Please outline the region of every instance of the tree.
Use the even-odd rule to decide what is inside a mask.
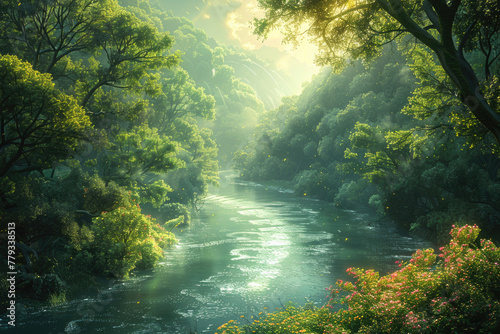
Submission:
[[[109,1],[87,0],[57,0],[51,1],[3,1],[0,6],[2,12],[1,19],[1,25],[3,32],[0,38],[4,50],[15,53],[30,62],[36,70],[54,74],[54,69],[57,63],[65,57],[77,52],[88,51],[92,48],[92,25],[102,19],[101,13],[102,9],[110,5]]]
[[[183,166],[167,174],[165,178],[168,184],[173,186],[174,190],[169,197],[175,202],[186,204],[191,203],[196,207],[197,203],[207,194],[209,185],[218,186],[218,161],[216,160],[218,151],[216,142],[211,138],[213,136],[211,130],[204,128],[200,129],[192,118],[177,118],[173,123],[170,131],[173,139],[179,143],[179,151],[177,155],[178,159],[183,162]]]
[[[203,88],[197,88],[193,80],[189,78],[188,73],[182,69],[177,69],[168,72],[166,76],[162,79],[162,93],[154,99],[154,110],[151,124],[158,128],[159,133],[162,134],[171,130],[172,124],[175,119],[188,115],[211,120],[215,118],[215,99],[210,95],[205,94]]]
[[[123,131],[117,134],[108,148],[99,153],[96,160],[97,166],[106,182],[113,181],[129,190],[134,192],[136,198],[143,203],[148,202],[158,208],[164,201],[168,200],[167,193],[173,190],[158,177],[162,174],[172,170],[183,163],[174,156],[178,144],[163,135],[159,135],[155,128],[151,129],[146,126],[133,127],[130,131]]]
[[[1,132],[0,147],[0,178],[12,172],[22,172],[34,170],[41,170],[48,167],[55,162],[63,160],[69,157],[72,149],[85,137],[85,132],[91,128],[90,121],[83,110],[73,98],[55,89],[50,74],[43,74],[32,69],[29,63],[23,62],[14,56],[0,56],[0,128]]]
[[[84,92],[81,105],[85,107],[97,90],[104,86],[129,89],[137,89],[142,87],[141,80],[145,78],[148,71],[172,66],[178,62],[178,55],[166,55],[165,53],[171,46],[172,40],[167,33],[161,33],[153,26],[142,22],[132,14],[118,7],[109,7],[104,15],[105,19],[92,26],[92,33],[93,43],[99,51],[96,55],[96,59],[90,57],[89,62],[91,66],[87,69],[88,73],[81,78],[80,82]],[[105,61],[99,61],[102,57]]]
[[[97,258],[95,265],[99,271],[116,276],[120,278],[128,276],[129,271],[138,265],[143,268],[150,268],[156,264],[163,255],[162,248],[169,244],[175,242],[175,237],[158,224],[151,217],[143,215],[139,207],[135,205],[129,205],[127,206],[118,208],[110,213],[104,213],[100,216],[93,219],[92,231],[96,237],[90,245],[95,250]]]
[[[166,51],[171,47],[172,40],[167,33],[160,33],[153,25],[140,21],[136,16],[122,8],[113,1],[80,0],[29,1],[21,3],[15,1],[5,0],[0,3],[0,44],[3,52],[17,55],[21,58],[30,62],[36,70],[53,74],[55,79],[65,78],[70,80],[72,87],[77,80],[76,89],[82,106],[86,107],[96,92],[103,86],[132,89],[142,87],[142,82],[148,70],[152,70],[170,66],[177,63],[178,55],[167,55]]]
[[[404,36],[411,36],[433,51],[447,75],[459,91],[462,102],[467,106],[472,118],[476,117],[500,144],[500,115],[494,99],[485,97],[484,88],[497,80],[492,70],[500,54],[497,50],[500,31],[500,8],[494,0],[480,0],[476,1],[464,0],[426,0],[422,1],[410,0],[366,0],[354,2],[347,0],[329,1],[325,0],[315,1],[294,0],[290,1],[274,0],[259,0],[260,5],[265,11],[265,18],[255,20],[255,32],[265,37],[270,31],[279,27],[286,36],[285,41],[298,43],[305,32],[319,48],[319,54],[317,60],[320,64],[332,64],[336,69],[345,64],[347,57],[370,59],[378,55],[382,46],[395,39],[402,41]],[[472,67],[466,57],[474,48],[480,50],[483,62],[484,77]]]

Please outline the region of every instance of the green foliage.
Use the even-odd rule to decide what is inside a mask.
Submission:
[[[375,209],[378,214],[383,215],[384,211],[384,209],[382,201],[380,197],[380,195],[372,195],[369,199],[368,203],[371,206]]]
[[[164,74],[161,81],[162,91],[160,94],[154,97],[154,112],[151,116],[151,124],[158,128],[161,134],[171,132],[173,121],[186,115],[212,120],[215,116],[215,99],[210,95],[206,95],[203,88],[197,87],[186,71],[182,69],[175,69]]]
[[[92,213],[99,214],[104,211],[112,211],[121,206],[125,205],[127,196],[124,192],[124,190],[119,188],[116,183],[112,182],[106,183],[96,175],[93,175],[88,181],[88,187],[84,189],[85,195],[84,194],[85,200],[84,207]]]
[[[332,298],[326,306],[320,309],[307,307],[301,308],[290,306],[283,311],[263,315],[252,323],[244,326],[232,321],[219,327],[219,333],[244,333],[248,331],[258,333],[430,333],[492,333],[499,329],[500,295],[498,288],[500,277],[500,250],[489,240],[476,241],[480,231],[476,226],[453,227],[450,233],[452,238],[447,246],[440,248],[440,255],[435,255],[433,249],[419,250],[415,252],[409,262],[398,262],[400,269],[383,277],[374,271],[348,267],[347,272],[354,278],[354,282],[338,280],[331,290]],[[338,309],[335,305],[339,303],[342,307]]]
[[[294,185],[294,190],[297,195],[302,196],[313,196],[332,201],[335,197],[340,186],[338,178],[340,176],[338,172],[325,169],[321,169],[305,170],[297,174],[292,181]]]
[[[163,249],[174,240],[173,235],[149,217],[143,215],[135,205],[142,204],[167,223],[166,228],[189,222],[189,205],[196,206],[203,199],[210,185],[218,185],[218,146],[209,127],[214,119],[216,99],[211,95],[216,90],[213,75],[214,63],[224,73],[224,57],[232,53],[212,42],[188,20],[173,17],[150,1],[78,0],[32,1],[16,2],[7,0],[0,2],[0,101],[1,132],[0,153],[0,218],[2,222],[16,221],[16,239],[25,245],[30,253],[37,252],[40,258],[24,255],[19,268],[39,276],[56,274],[67,287],[50,293],[54,302],[86,287],[93,276],[106,275],[127,276],[132,268],[149,269],[163,257]],[[240,109],[248,101],[260,105],[252,90],[230,75],[224,82],[228,84],[225,91],[218,90],[225,102],[238,100]],[[178,37],[175,50],[183,50],[183,67],[172,68],[179,63],[180,52],[170,53],[174,35]]]
[[[91,127],[90,120],[83,110],[72,97],[66,95],[55,89],[50,75],[34,71],[29,63],[23,62],[15,56],[0,56],[0,120],[2,132],[0,146],[0,176],[2,177],[14,172],[18,172],[43,169],[70,156],[71,151]]]
[[[203,31],[195,29],[192,24],[176,18],[170,18],[168,22],[169,28],[173,33],[175,40],[174,48],[184,53],[183,61],[180,65],[189,75],[198,87],[203,87],[204,91],[199,88],[195,90],[189,89],[190,82],[181,90],[168,86],[164,86],[164,104],[175,112],[169,111],[163,114],[181,115],[186,114],[197,117],[211,119],[214,115],[210,113],[198,113],[196,105],[206,104],[215,107],[215,119],[212,125],[207,125],[213,132],[213,137],[218,146],[218,159],[222,165],[227,164],[235,151],[243,147],[251,139],[253,129],[256,124],[257,114],[264,111],[264,105],[253,88],[246,84],[248,75],[237,75],[235,68],[253,68],[257,71],[261,71],[261,60],[257,63],[249,59],[248,55],[211,43]],[[181,79],[181,71],[171,76],[168,82],[174,85]],[[187,97],[178,106],[171,108],[172,102],[183,96]],[[260,81],[252,86],[258,87],[267,83]],[[188,98],[188,94],[194,96],[191,102]],[[189,105],[191,110],[183,107]],[[272,95],[269,91],[265,91],[266,94]],[[208,97],[209,93],[212,97]]]
[[[297,194],[317,197],[324,200],[333,201],[342,187],[342,194],[338,196],[338,202],[345,206],[368,206],[369,197],[376,193],[376,189],[363,181],[359,183],[360,175],[370,180],[393,178],[410,159],[395,148],[395,144],[390,147],[385,135],[387,129],[406,127],[413,120],[399,112],[406,102],[406,98],[413,88],[413,79],[407,67],[396,63],[405,59],[388,51],[381,60],[373,63],[372,67],[365,68],[359,63],[341,73],[337,74],[325,71],[316,77],[304,90],[300,96],[284,99],[281,106],[262,115],[255,135],[256,141],[246,149],[239,152],[235,160],[243,177],[256,180],[275,179],[291,180]],[[356,188],[362,191],[362,196],[354,196],[354,186],[348,201],[346,191],[351,183],[360,185]],[[368,92],[358,85],[361,81]],[[359,122],[360,118],[367,122]]]
[[[2,1],[0,26],[3,32],[1,40],[2,44],[2,50],[6,53],[15,54],[29,61],[37,71],[52,73],[56,75],[64,75],[64,61],[68,60],[69,56],[85,50],[91,50],[95,47],[92,42],[92,34],[91,29],[93,25],[103,19],[101,11],[113,3],[109,1],[83,0],[61,1],[25,1],[21,3],[14,1]]]
[[[139,20],[131,13],[116,7],[103,10],[104,19],[92,25],[92,41],[98,51],[97,56],[105,57],[105,63],[92,69],[90,75],[80,76],[80,81],[85,91],[81,104],[86,106],[93,94],[103,86],[137,89],[141,87],[141,80],[149,70],[154,70],[175,65],[178,61],[178,55],[167,56],[163,53],[171,47],[172,39],[166,34],[159,33],[156,28]]]
[[[149,183],[145,185],[141,188],[141,201],[145,203],[150,203],[156,208],[160,207],[163,203],[169,199],[166,195],[174,190],[163,180],[156,180],[156,181]]]
[[[85,225],[79,227],[78,222],[74,221],[67,227],[66,233],[70,239],[69,243],[73,249],[79,252],[83,250],[88,244],[92,243],[94,239],[94,235],[89,227]]]
[[[427,63],[431,56],[417,47],[418,60],[414,64],[414,68],[423,65],[424,70],[418,72],[423,84],[416,93],[430,104],[425,106],[419,98],[412,99],[417,107],[415,111],[421,116],[436,112],[441,108],[440,101],[443,90],[449,90],[448,79],[460,94],[446,93],[445,101],[454,103],[458,94],[464,107],[461,115],[451,119],[458,125],[462,127],[474,126],[479,121],[496,140],[496,145],[500,144],[500,117],[495,103],[486,98],[482,85],[488,86],[498,72],[498,58],[495,49],[498,45],[498,39],[500,28],[493,17],[499,12],[495,1],[488,0],[456,2],[449,5],[444,2],[401,0],[388,1],[382,0],[351,3],[347,0],[333,2],[325,1],[291,1],[259,0],[260,7],[265,11],[265,17],[254,21],[255,32],[265,38],[272,30],[279,30],[285,35],[284,41],[298,44],[306,34],[316,46],[318,50],[316,61],[320,64],[333,66],[337,70],[345,67],[348,59],[361,59],[370,61],[382,54],[382,46],[393,41],[411,51],[405,37],[411,37],[433,52],[441,65],[435,67],[433,61]],[[474,55],[482,66],[474,68],[467,55]]]
[[[476,117],[471,117],[466,108],[462,103],[459,90],[455,87],[443,69],[438,63],[438,61],[432,54],[421,47],[416,47],[409,56],[409,66],[419,82],[419,86],[415,90],[409,100],[408,105],[401,111],[421,120],[428,119],[433,119],[435,123],[440,123],[441,129],[451,129],[459,136],[465,136],[470,147],[479,146],[480,148],[491,152],[491,139],[488,135],[488,131]],[[489,80],[485,81],[480,88],[484,93],[485,98],[494,110],[498,110],[498,104],[494,101],[498,100],[499,92],[495,89],[491,90],[492,85],[495,85],[496,80],[496,76],[492,76]],[[483,64],[476,63],[471,61],[473,66],[483,67]],[[471,57],[476,61],[476,57]],[[431,126],[428,130],[432,130]]]
[[[94,239],[90,247],[95,250],[96,269],[101,272],[118,277],[127,277],[130,271],[134,268],[138,266],[143,269],[150,268],[156,264],[163,255],[162,248],[176,240],[171,233],[166,231],[156,223],[154,219],[141,214],[139,207],[134,205],[126,207],[121,207],[111,212],[104,213],[99,217],[93,219],[92,231],[94,234]]]
[[[34,274],[20,274],[19,277],[19,282],[20,290],[24,292],[33,299],[41,301],[53,301],[56,299],[64,299],[64,293],[66,288],[64,283],[57,274],[46,274],[41,276]]]
[[[292,334],[309,333],[343,333],[332,330],[325,330],[325,324],[331,321],[332,316],[329,310],[322,308],[318,308],[312,305],[307,304],[303,307],[298,307],[290,303],[285,306],[283,311],[272,313],[268,313],[260,312],[258,319],[253,320],[250,325],[241,325],[239,322],[231,320],[227,323],[219,327],[216,333],[225,334],[241,334],[250,332],[255,333]]]
[[[409,66],[412,71],[419,82],[418,86],[414,91],[409,100],[409,104],[403,110],[404,113],[410,114],[415,118],[423,120],[435,114],[441,116],[446,112],[449,107],[459,105],[459,101],[456,96],[456,92],[442,67],[437,64],[435,59],[429,51],[419,45],[409,56]]]
[[[362,179],[357,181],[345,182],[339,190],[337,194],[334,199],[335,204],[340,208],[347,209],[353,209],[357,208],[359,202],[368,204],[373,205],[372,198],[376,192],[376,188],[365,179]]]
[[[14,175],[7,179],[15,184],[11,193],[3,193],[3,207],[1,213],[2,224],[11,221],[16,221],[16,235],[18,240],[28,245],[36,241],[43,243],[52,240],[54,249],[61,249],[62,240],[69,235],[70,227],[75,218],[76,210],[83,199],[83,181],[77,170],[62,179],[49,179],[37,173],[32,173],[28,176]]]
[[[135,264],[135,268],[140,269],[151,269],[164,257],[163,250],[154,240],[148,239],[141,243],[137,250],[141,256],[141,259]]]
[[[170,231],[176,226],[178,222],[172,223],[181,217],[182,217],[182,224],[187,225],[190,223],[190,214],[187,206],[179,203],[166,203],[161,208],[161,215],[163,220],[167,222],[165,225],[166,229]]]
[[[117,133],[107,150],[102,150],[97,157],[97,163],[98,167],[111,190],[115,183],[133,192],[136,199],[143,203],[151,203],[154,207],[158,207],[168,200],[167,194],[173,189],[161,179],[161,175],[184,163],[174,157],[178,145],[165,135],[159,135],[156,129],[142,125],[127,131],[121,131]]]
[[[175,161],[171,156],[176,149],[175,144],[170,141],[168,137],[158,134],[156,130],[143,126],[131,129],[131,131],[119,133],[116,137],[116,141],[110,149],[109,162],[106,160],[107,168],[116,168],[115,173],[127,176],[132,176],[144,174],[149,172],[154,173],[163,173],[174,167]]]

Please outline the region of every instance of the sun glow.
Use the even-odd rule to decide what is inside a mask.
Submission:
[[[200,10],[193,20],[196,26],[206,32],[209,36],[214,38],[220,43],[254,51],[256,55],[288,74],[299,82],[310,80],[312,74],[319,72],[319,67],[314,65],[315,54],[317,47],[312,44],[305,38],[296,46],[289,44],[283,44],[284,35],[277,31],[271,32],[266,40],[254,35],[252,23],[254,19],[263,17],[264,13],[258,6],[257,0],[207,1],[199,6]],[[302,90],[301,85],[297,85],[297,89]]]

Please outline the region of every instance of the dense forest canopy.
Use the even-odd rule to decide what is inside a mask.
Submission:
[[[497,137],[499,56],[496,44],[498,40],[498,9],[492,2],[482,1],[473,6],[470,2],[454,1],[393,2],[375,1],[371,2],[293,1],[258,1],[265,12],[265,18],[255,20],[255,31],[265,37],[276,28],[284,33],[286,42],[299,43],[307,37],[318,46],[318,63],[332,65],[336,73],[324,72],[313,80],[298,97],[287,98],[279,108],[264,114],[255,134],[255,142],[237,154],[235,161],[243,176],[253,180],[272,179],[290,180],[297,194],[317,197],[334,202],[340,207],[351,208],[370,204],[380,212],[393,217],[406,228],[421,232],[436,240],[444,238],[453,221],[480,221],[485,229],[495,230],[499,220],[498,193],[499,149]]]
[[[317,61],[322,64],[330,64],[337,68],[344,65],[347,59],[371,59],[379,54],[382,46],[392,41],[407,45],[411,53],[414,39],[432,51],[449,79],[457,89],[456,96],[467,106],[469,114],[462,116],[480,122],[482,127],[496,138],[497,144],[500,144],[500,117],[497,110],[497,93],[491,96],[489,91],[498,89],[498,79],[492,68],[498,65],[499,18],[500,12],[496,1],[484,0],[479,1],[445,0],[406,1],[400,0],[389,1],[385,0],[365,1],[289,1],[259,0],[260,5],[266,11],[264,19],[255,19],[256,33],[266,36],[273,29],[280,29],[286,36],[285,40],[297,43],[307,34],[318,47]],[[472,57],[478,65],[471,66]]]
[[[406,229],[410,229],[435,240],[445,241],[450,226],[457,221],[480,221],[484,230],[495,231],[499,220],[499,157],[493,152],[494,142],[476,139],[480,136],[472,129],[457,127],[453,116],[461,106],[454,103],[440,104],[450,92],[435,90],[435,74],[429,77],[428,67],[437,68],[429,54],[419,49],[408,62],[405,56],[391,47],[386,47],[381,56],[366,68],[359,61],[337,74],[327,70],[314,78],[301,95],[285,99],[280,107],[263,114],[255,133],[255,141],[235,155],[235,164],[241,171],[242,177],[254,180],[280,179],[289,181],[297,195],[314,197],[333,202],[339,207],[347,209],[371,208],[383,215],[394,218]],[[434,105],[440,112],[430,112],[424,107]]]
[[[217,186],[219,165],[228,168],[234,151],[244,147],[251,137],[259,115],[268,107],[278,106],[280,96],[287,92],[285,74],[271,68],[260,59],[243,51],[220,45],[185,18],[175,16],[154,1],[126,1],[68,0],[15,2],[6,0],[0,3],[1,140],[0,147],[1,223],[16,222],[17,247],[23,250],[19,256],[23,291],[32,298],[45,299],[72,292],[64,282],[81,282],[96,275],[126,277],[133,268],[151,268],[161,259],[162,248],[176,239],[171,232],[177,226],[189,224],[191,212],[200,205],[210,186]]]

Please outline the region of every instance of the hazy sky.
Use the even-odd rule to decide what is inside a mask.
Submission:
[[[160,0],[164,5],[166,9],[171,9],[177,16],[185,16],[194,21],[196,26],[221,43],[239,46],[249,50],[256,50],[259,56],[264,57],[273,55],[275,64],[278,68],[292,72],[297,69],[301,71],[300,76],[309,77],[317,68],[313,65],[315,47],[308,45],[303,45],[294,50],[292,46],[281,44],[282,36],[275,32],[264,42],[252,34],[251,22],[254,17],[262,17],[263,15],[257,4],[257,0]],[[278,50],[282,52],[278,54]]]

